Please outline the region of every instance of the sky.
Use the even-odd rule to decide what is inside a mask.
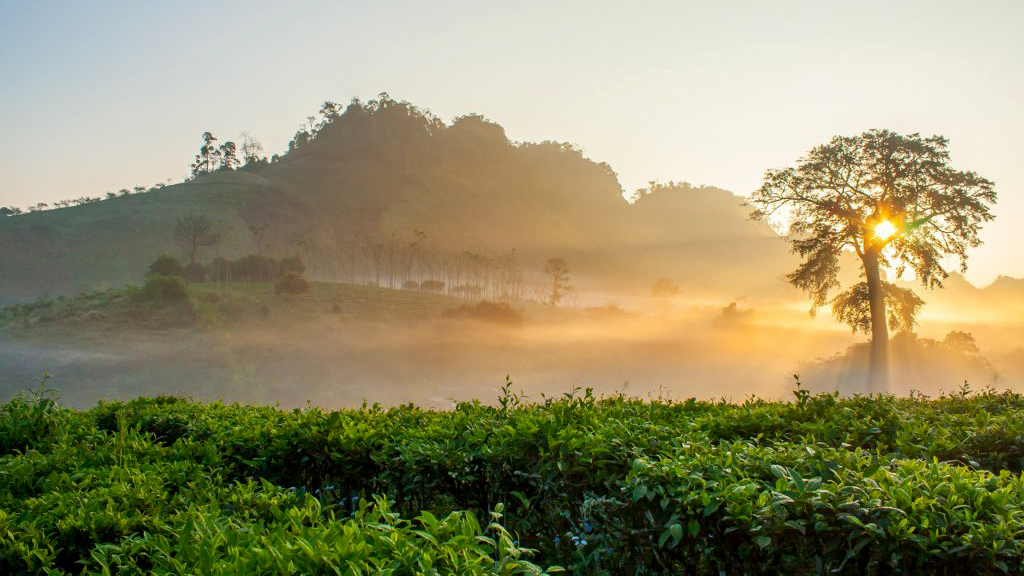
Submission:
[[[1000,198],[981,236],[985,244],[970,254],[968,279],[983,286],[1001,274],[1023,277],[1024,143],[1024,3],[1019,0],[959,2],[931,1],[513,2],[450,1],[330,2],[27,2],[0,0],[0,205],[23,206],[183,178],[207,129],[225,141],[247,131],[262,141],[268,153],[283,151],[297,127],[326,100],[368,99],[383,91],[427,109],[445,120],[475,112],[503,125],[512,140],[555,140],[575,143],[592,159],[609,163],[618,173],[627,194],[651,180],[710,184],[746,195],[758,186],[765,169],[791,165],[812,147],[836,135],[852,135],[874,128],[948,136],[954,168],[973,170],[994,181]]]

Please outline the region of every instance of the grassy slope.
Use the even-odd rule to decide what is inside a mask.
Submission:
[[[31,303],[0,309],[0,331],[13,335],[46,338],[108,338],[123,330],[129,334],[139,330],[163,330],[169,328],[204,328],[225,327],[243,330],[250,327],[279,328],[316,320],[328,315],[339,320],[405,320],[438,316],[444,311],[460,305],[463,301],[445,295],[414,291],[394,290],[370,286],[320,282],[311,282],[309,293],[298,295],[276,295],[270,283],[194,284],[190,286],[190,302],[182,305],[139,302],[132,299],[136,289],[132,287],[95,292],[74,297],[47,298]]]
[[[246,206],[269,195],[263,178],[241,173],[206,181],[169,186],[149,193],[122,197],[65,209],[45,211],[7,218],[0,222],[0,245],[5,249],[0,264],[0,294],[13,299],[24,299],[40,292],[41,285],[47,287],[44,293],[63,294],[94,290],[139,281],[149,262],[161,253],[175,251],[172,236],[176,218],[189,213],[202,213],[229,232],[221,248],[226,254],[235,254],[248,248],[248,234],[243,216]]]

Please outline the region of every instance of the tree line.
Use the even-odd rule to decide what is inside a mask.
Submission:
[[[384,236],[378,234],[356,233],[341,241],[331,238],[318,238],[315,234],[294,233],[287,237],[285,256],[273,257],[272,252],[280,254],[278,237],[271,234],[270,225],[249,225],[251,247],[255,251],[232,261],[220,255],[203,265],[199,260],[202,250],[220,245],[224,236],[215,223],[202,214],[188,214],[177,219],[172,239],[186,259],[180,274],[192,281],[235,282],[271,281],[288,272],[309,272],[314,276],[328,281],[440,293],[471,300],[483,299],[516,304],[525,301],[541,301],[556,306],[572,291],[569,265],[563,258],[548,259],[539,275],[524,268],[516,249],[494,255],[476,251],[451,252],[437,247],[422,231]]]

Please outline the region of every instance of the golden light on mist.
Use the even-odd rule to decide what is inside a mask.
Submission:
[[[887,220],[883,220],[876,225],[874,229],[874,236],[880,240],[885,240],[896,234],[898,230],[894,224]]]

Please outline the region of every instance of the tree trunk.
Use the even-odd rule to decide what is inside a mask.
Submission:
[[[869,295],[871,328],[872,332],[868,381],[868,392],[873,393],[888,392],[890,383],[889,341],[883,288],[877,253],[868,251],[863,258]]]

